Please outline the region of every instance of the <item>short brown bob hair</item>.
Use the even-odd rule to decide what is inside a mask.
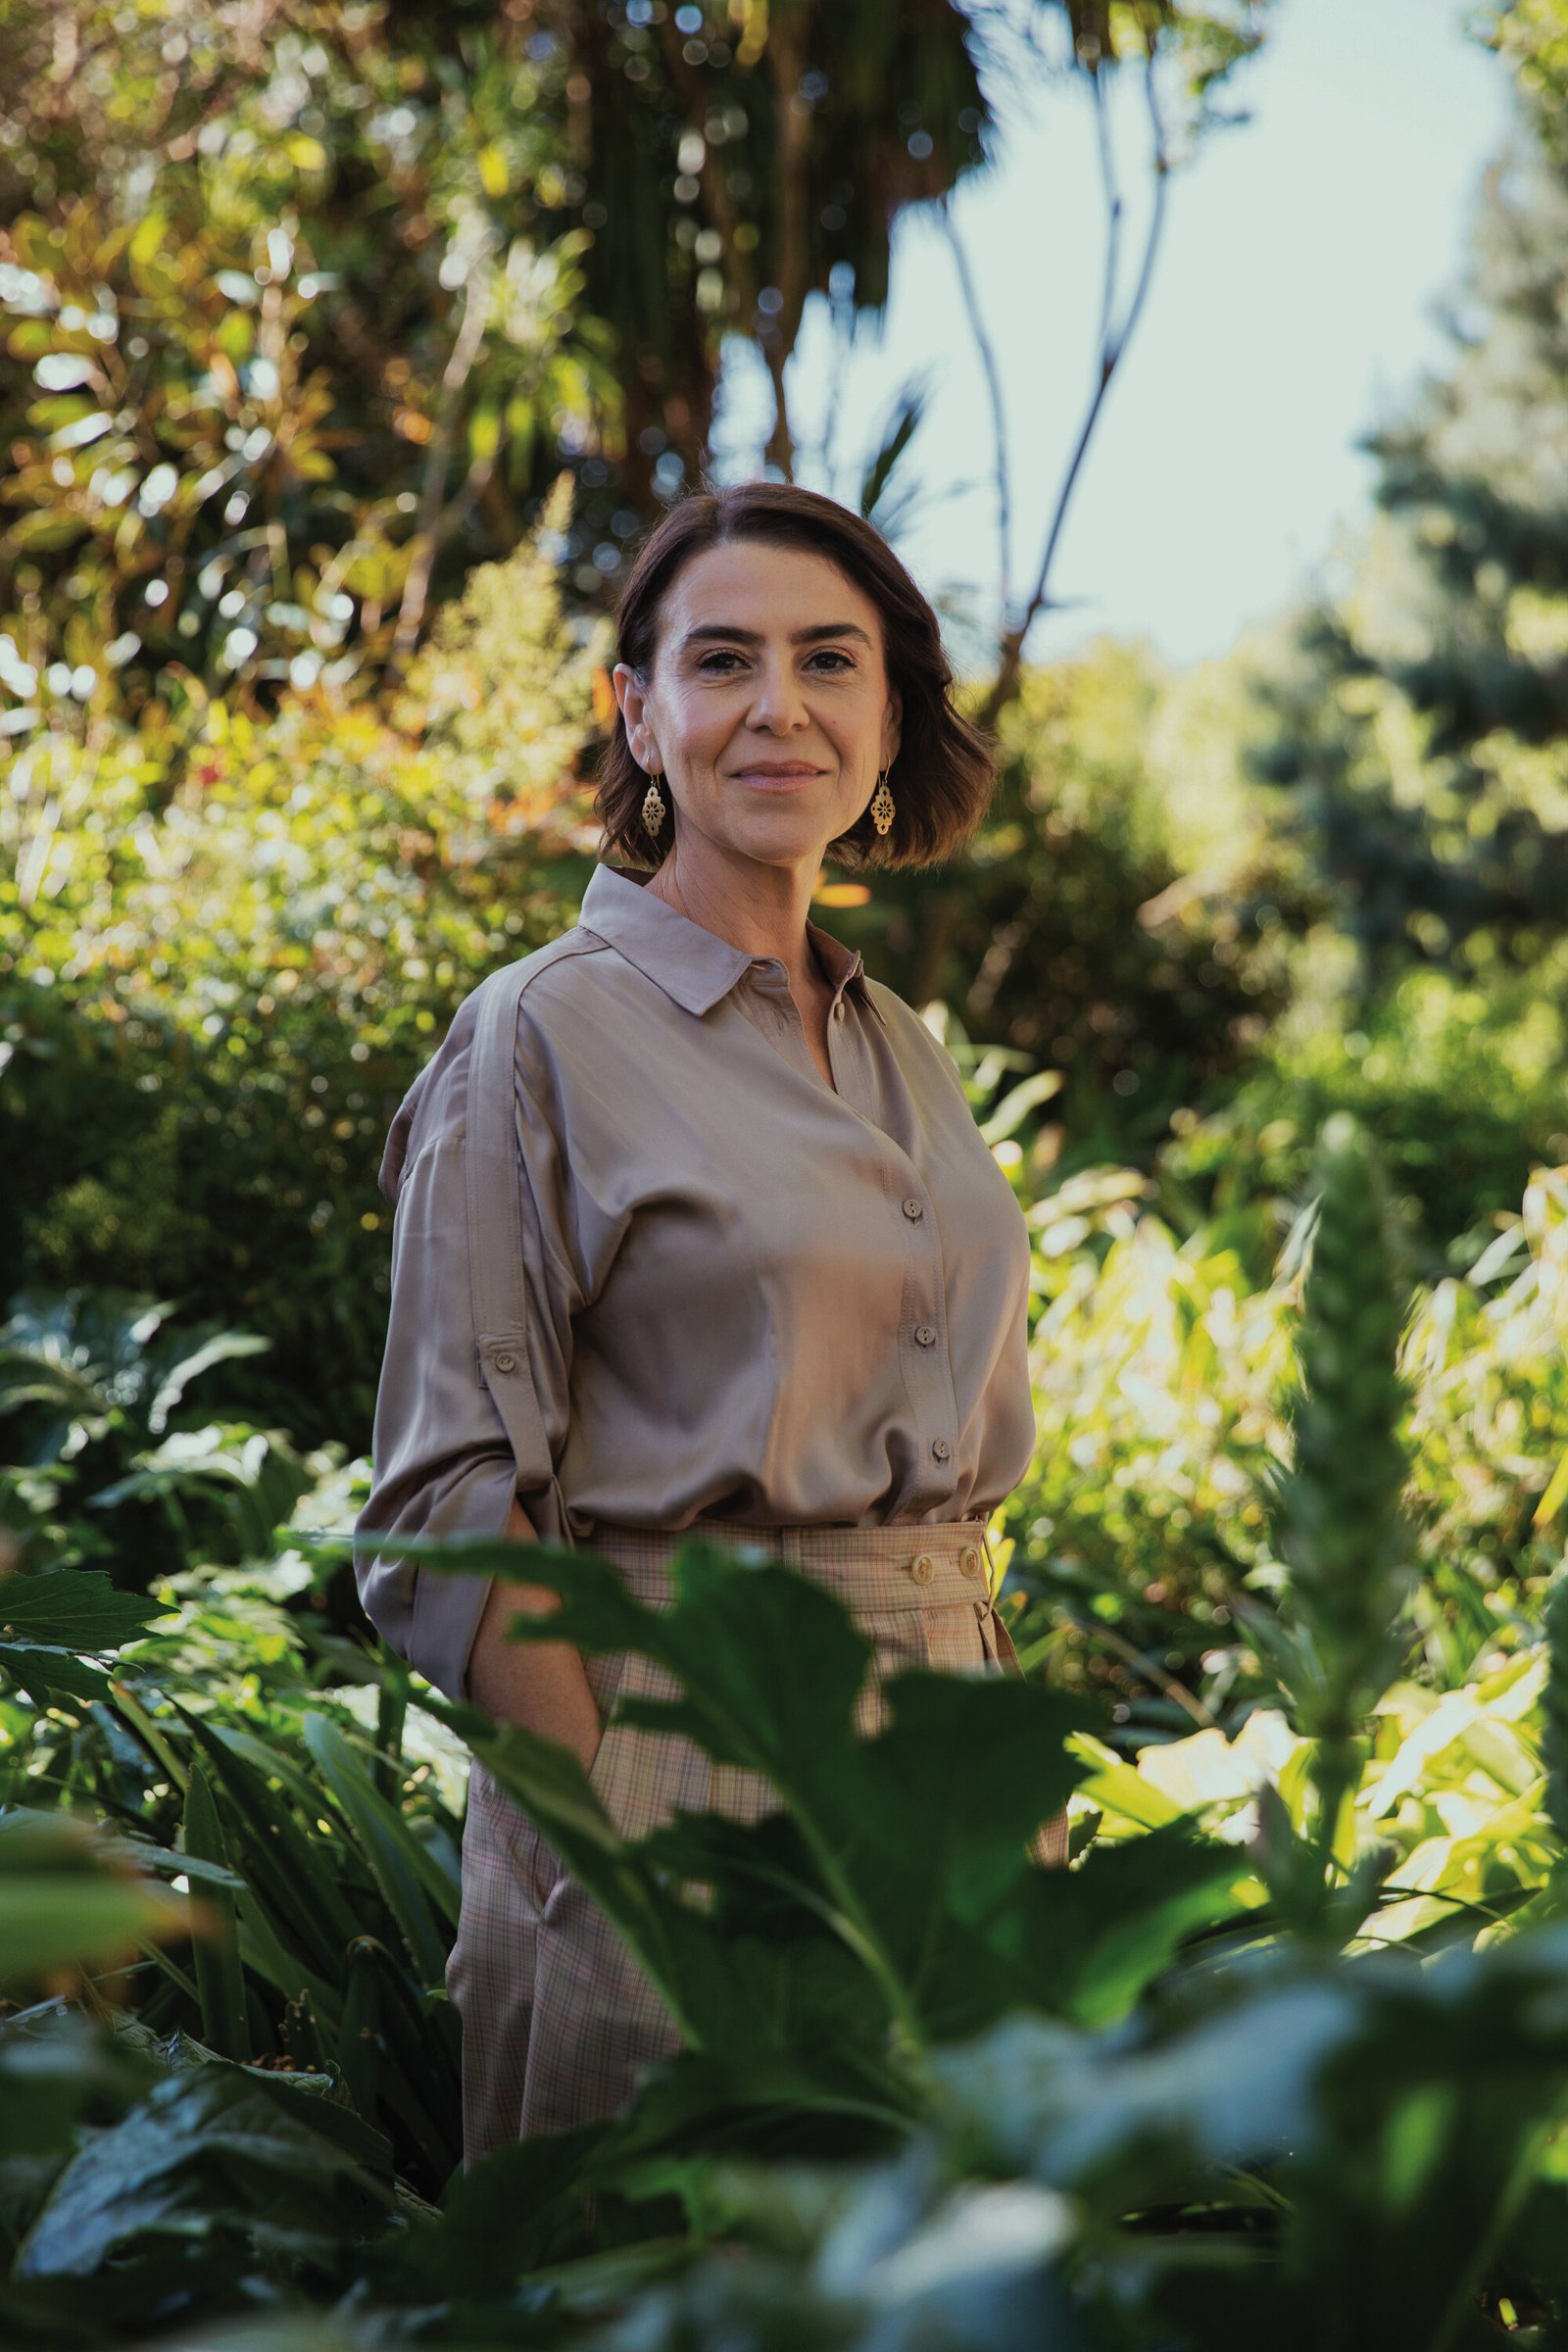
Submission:
[[[861,516],[823,495],[793,485],[762,479],[687,494],[655,524],[640,548],[616,608],[618,657],[646,681],[653,667],[663,597],[685,563],[711,547],[737,540],[797,547],[831,561],[880,611],[889,684],[902,696],[901,746],[887,781],[896,804],[893,824],[880,836],[867,811],[826,847],[825,856],[849,866],[917,867],[950,859],[966,846],[984,817],[996,784],[994,742],[954,709],[950,696],[954,680],[934,610],[879,531]],[[668,853],[678,816],[672,808],[656,842],[641,821],[649,776],[632,756],[619,710],[596,787],[595,809],[603,827],[601,860],[657,869]]]

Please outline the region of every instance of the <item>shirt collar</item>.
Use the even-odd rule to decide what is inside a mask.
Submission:
[[[725,996],[758,958],[706,929],[646,890],[647,877],[601,862],[596,864],[581,903],[580,925],[600,936],[690,1013],[704,1014]],[[832,983],[835,1000],[847,991],[876,1011],[859,955],[808,918],[807,931]]]

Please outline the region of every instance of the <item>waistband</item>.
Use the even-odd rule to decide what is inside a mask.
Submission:
[[[988,1614],[993,1593],[985,1517],[936,1523],[894,1523],[868,1529],[812,1524],[762,1526],[717,1518],[700,1518],[680,1530],[593,1519],[578,1540],[581,1548],[602,1553],[620,1568],[642,1596],[668,1587],[662,1564],[683,1544],[701,1540],[727,1550],[780,1561],[832,1591],[850,1607],[917,1607],[968,1602]]]

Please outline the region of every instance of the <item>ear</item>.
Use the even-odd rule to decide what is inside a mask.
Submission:
[[[902,745],[903,699],[897,687],[890,687],[887,710],[884,717],[881,765],[884,769],[891,767]]]
[[[633,758],[651,774],[662,773],[663,764],[650,709],[650,692],[637,670],[625,662],[617,662],[612,673],[612,681]]]

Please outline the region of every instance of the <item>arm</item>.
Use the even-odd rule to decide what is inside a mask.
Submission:
[[[519,1642],[507,1638],[514,1614],[549,1615],[560,1607],[560,1596],[551,1589],[496,1579],[491,1586],[468,1660],[467,1689],[473,1702],[498,1721],[514,1724],[572,1748],[585,1770],[592,1766],[604,1729],[579,1651],[567,1642]],[[509,1540],[533,1541],[536,1533],[515,1497],[504,1533]]]
[[[487,983],[461,1004],[450,1033],[397,1116],[382,1164],[381,1192],[394,1202],[389,1316],[373,1431],[371,1491],[356,1525],[356,1570],[363,1606],[385,1640],[442,1691],[591,1754],[600,1727],[582,1658],[566,1643],[513,1644],[506,1634],[516,1609],[549,1610],[555,1594],[508,1579],[502,1593],[486,1578],[439,1576],[374,1549],[377,1537],[499,1534],[520,1541],[571,1541],[557,1516],[565,1507],[553,1475],[569,1428],[572,1323],[592,1276],[579,1265],[584,1212],[551,1118],[559,1116],[554,1088],[499,1046],[493,1020],[480,1031]],[[477,1076],[487,1080],[474,1115]]]

